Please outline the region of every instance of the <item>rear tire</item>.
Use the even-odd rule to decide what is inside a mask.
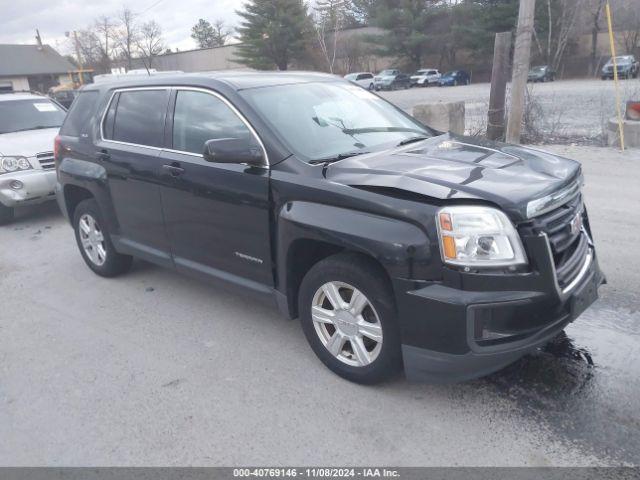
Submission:
[[[14,209],[11,207],[7,207],[1,204],[0,205],[0,225],[4,225],[8,224],[12,222],[14,218]]]
[[[320,262],[310,269],[302,281],[298,298],[301,325],[305,335],[316,356],[333,372],[350,381],[363,384],[373,384],[382,382],[397,374],[402,366],[400,337],[394,298],[385,273],[379,266],[365,256],[350,253],[334,255]]]
[[[116,251],[111,240],[106,224],[95,199],[88,199],[79,203],[74,212],[73,225],[79,250],[88,267],[98,275],[109,278],[117,276],[127,272],[131,268],[133,257],[126,255],[122,255]]]

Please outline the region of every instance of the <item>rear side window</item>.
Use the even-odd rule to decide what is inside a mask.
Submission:
[[[215,139],[234,138],[252,139],[252,133],[240,118],[222,100],[210,94],[196,91],[178,91],[174,114],[173,137],[173,149],[179,151],[202,154],[204,150],[204,145],[206,141]]]
[[[95,112],[95,108],[99,97],[98,91],[88,91],[86,92],[81,92],[72,105],[65,120],[60,133],[66,136],[78,137],[87,131],[91,118]]]
[[[105,138],[122,142],[148,146],[163,147],[164,124],[168,100],[168,90],[140,90],[138,91],[121,91],[117,99],[117,106],[110,105],[108,115],[115,115],[112,132],[110,126],[105,133],[109,136]],[[115,113],[111,109],[115,107]]]

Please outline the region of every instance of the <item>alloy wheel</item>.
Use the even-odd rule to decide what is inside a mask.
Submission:
[[[87,256],[95,265],[100,266],[104,265],[107,257],[107,254],[104,235],[98,223],[92,215],[88,214],[84,214],[80,217],[79,224],[79,232],[81,244]]]
[[[324,347],[336,358],[347,365],[359,367],[367,366],[376,360],[380,353],[383,339],[382,325],[375,309],[367,297],[360,291],[351,285],[341,282],[329,282],[320,287],[313,296],[311,312],[314,328]]]

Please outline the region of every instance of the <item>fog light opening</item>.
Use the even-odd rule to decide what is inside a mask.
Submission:
[[[9,182],[9,187],[14,190],[21,190],[24,186],[24,185],[21,181],[17,180],[13,180]]]

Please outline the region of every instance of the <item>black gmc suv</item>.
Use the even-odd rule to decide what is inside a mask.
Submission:
[[[75,101],[55,144],[58,202],[74,228],[78,247],[90,269],[107,278],[127,272],[134,256],[209,280],[218,280],[274,301],[285,316],[299,319],[314,353],[334,372],[355,382],[372,383],[384,380],[403,366],[410,380],[461,381],[494,372],[552,339],[594,302],[604,278],[599,269],[581,191],[583,180],[579,164],[541,151],[435,132],[374,94],[339,78],[322,74],[225,72],[217,74],[177,75],[86,86]]]

